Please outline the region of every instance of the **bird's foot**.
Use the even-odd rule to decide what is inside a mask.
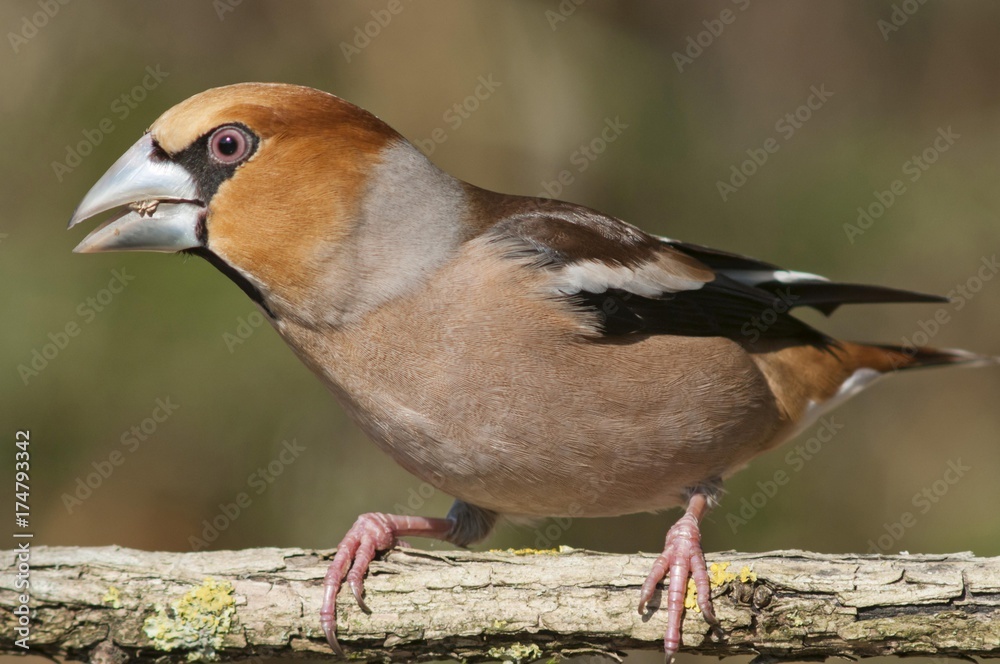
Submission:
[[[323,602],[320,614],[321,626],[332,649],[343,658],[344,652],[336,637],[336,597],[345,578],[361,610],[371,613],[364,600],[364,578],[370,563],[379,552],[389,550],[399,543],[398,537],[410,535],[445,539],[454,525],[452,520],[420,517],[400,516],[381,513],[368,513],[360,515],[342,540],[325,576]]]
[[[654,595],[657,586],[664,578],[668,578],[667,593],[667,625],[664,640],[664,648],[668,664],[679,648],[689,578],[693,578],[697,595],[697,604],[707,622],[714,627],[718,627],[719,623],[714,613],[711,600],[711,588],[705,558],[700,543],[699,515],[689,507],[688,512],[677,521],[668,531],[663,552],[656,560],[641,589],[639,613],[644,615],[647,605]]]

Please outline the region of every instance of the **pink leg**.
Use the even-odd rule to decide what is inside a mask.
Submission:
[[[699,523],[709,509],[709,497],[703,493],[694,493],[689,500],[686,512],[668,531],[663,552],[656,560],[641,589],[639,613],[643,614],[659,583],[669,574],[667,590],[667,625],[664,642],[666,656],[668,664],[679,649],[688,578],[694,579],[698,597],[698,605],[708,623],[714,626],[719,624],[712,609],[710,585],[705,558],[700,543]]]
[[[322,627],[332,649],[343,658],[344,652],[336,639],[336,597],[345,577],[358,604],[365,612],[370,612],[363,599],[364,589],[364,578],[370,563],[379,552],[388,550],[397,545],[399,536],[414,536],[447,539],[456,523],[451,519],[401,516],[379,513],[367,513],[360,516],[339,544],[336,554],[328,569],[324,582],[324,595],[320,614]]]

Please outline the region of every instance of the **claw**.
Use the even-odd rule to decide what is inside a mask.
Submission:
[[[352,593],[359,607],[367,614],[371,614],[372,612],[370,608],[363,599],[364,591],[363,580],[351,580],[349,583]]]
[[[336,638],[335,625],[335,620],[332,618],[321,617],[321,624],[328,643],[335,654],[341,658],[345,658],[346,654]]]

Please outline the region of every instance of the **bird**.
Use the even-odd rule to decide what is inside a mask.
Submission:
[[[189,254],[205,258],[242,290],[369,438],[403,468],[456,500],[444,518],[363,513],[342,538],[325,577],[319,623],[333,651],[344,654],[336,633],[336,597],[345,583],[365,611],[364,580],[370,562],[406,537],[436,538],[465,548],[486,538],[501,518],[606,517],[683,508],[639,592],[638,611],[643,615],[665,581],[664,649],[668,660],[679,650],[687,581],[693,579],[701,614],[717,630],[699,525],[720,499],[724,480],[756,457],[793,437],[840,403],[885,376],[920,366],[997,364],[997,359],[965,351],[851,342],[832,338],[792,314],[797,307],[811,308],[828,315],[844,304],[947,302],[943,297],[886,287],[837,282],[730,252],[650,234],[617,218],[571,202],[493,192],[462,181],[439,169],[414,145],[373,114],[325,91],[284,83],[240,83],[202,91],[164,112],[87,192],[70,218],[70,228],[102,213],[113,213],[73,249],[79,253],[139,250]]]

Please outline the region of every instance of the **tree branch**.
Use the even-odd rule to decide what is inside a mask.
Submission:
[[[271,549],[198,553],[150,553],[116,547],[93,548],[32,548],[29,575],[30,652],[119,664],[127,658],[142,660],[242,659],[249,657],[311,657],[330,654],[318,625],[321,586],[330,552]],[[374,614],[362,614],[349,593],[341,593],[338,621],[341,640],[353,659],[498,659],[518,662],[555,654],[605,653],[614,656],[627,649],[661,649],[665,615],[655,603],[649,615],[637,615],[638,590],[652,562],[651,554],[615,555],[576,550],[556,552],[430,552],[403,548],[372,564],[366,598]],[[715,607],[726,635],[721,641],[711,636],[700,614],[689,610],[684,625],[684,650],[709,655],[761,653],[780,658],[922,654],[1000,657],[1000,558],[976,558],[971,555],[833,556],[793,551],[762,554],[722,553],[709,556],[709,562],[730,563],[725,572],[716,571]],[[25,653],[17,643],[22,597],[16,552],[7,552],[0,582],[0,653]]]

